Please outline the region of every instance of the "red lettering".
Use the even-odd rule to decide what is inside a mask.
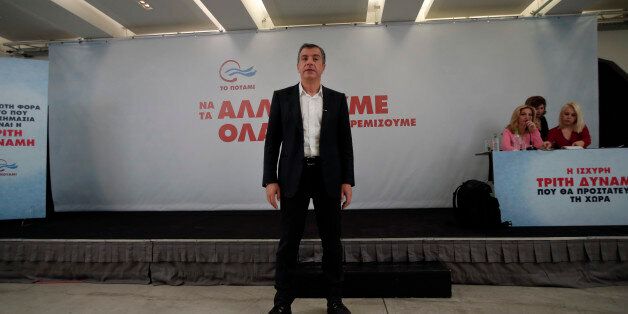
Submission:
[[[378,114],[386,114],[388,113],[387,102],[387,95],[375,95],[375,113]]]
[[[240,132],[240,134],[238,138],[238,142],[242,142],[245,141],[245,136],[249,135],[248,136],[249,140],[252,141],[256,141],[255,135],[253,131],[252,127],[250,123],[244,123]]]
[[[262,117],[264,114],[264,112],[266,112],[266,116],[268,116],[270,111],[270,101],[267,99],[262,99],[260,102],[260,104],[257,111],[256,116],[258,118]]]
[[[259,134],[257,140],[260,141],[264,141],[266,136],[267,130],[267,123],[262,123]]]
[[[566,169],[567,173],[568,174],[573,174],[573,168],[568,168]]]
[[[0,136],[7,137],[22,137],[23,135],[23,130],[0,130]]]
[[[237,136],[237,129],[234,125],[230,124],[223,124],[219,129],[219,138],[224,142],[232,142]]]
[[[362,101],[361,103],[359,97],[360,96],[351,96],[350,105],[350,112],[348,112],[352,115],[356,113],[356,109],[359,114],[363,114],[366,109],[367,114],[373,114],[373,109],[371,100],[370,96],[363,96]]]
[[[209,101],[209,102],[200,101],[202,102],[199,102],[199,109],[214,109],[213,102]]]
[[[572,178],[565,178],[565,186],[573,186],[574,184],[574,179]]]
[[[585,177],[584,177],[582,178],[581,178],[580,182],[580,186],[589,186],[589,184]]]
[[[223,119],[226,117],[230,117],[228,118],[235,119],[236,117],[231,102],[227,100],[228,101],[223,101],[222,104],[219,114],[218,119]]]
[[[14,140],[10,139],[0,139],[0,146],[35,146],[35,140],[33,139],[26,139],[28,140],[22,139],[18,139]]]
[[[237,118],[243,118],[244,116],[244,111],[246,111],[247,117],[251,118],[256,116],[255,115],[253,111],[253,109],[249,100],[245,99],[241,101],[240,107],[237,116]]]
[[[597,182],[598,178],[596,177],[595,177],[588,178],[591,180],[591,184],[592,186],[596,186],[597,184]]]

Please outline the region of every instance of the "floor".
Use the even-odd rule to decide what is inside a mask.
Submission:
[[[0,283],[0,313],[176,313],[266,313],[272,306],[273,288],[268,286],[159,286],[128,284],[98,284],[67,282],[50,282],[33,284]],[[344,302],[353,313],[537,313],[626,313],[628,309],[628,286],[617,286],[581,289],[540,287],[453,285],[452,298],[444,299],[345,299]],[[325,299],[297,299],[292,308],[294,313],[326,313]]]

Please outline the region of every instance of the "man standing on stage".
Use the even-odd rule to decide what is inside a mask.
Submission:
[[[264,150],[263,185],[266,189],[267,201],[275,208],[280,200],[281,237],[277,252],[275,283],[276,293],[271,313],[291,313],[291,304],[294,299],[291,274],[297,264],[299,245],[302,237],[309,201],[313,199],[318,229],[323,249],[323,270],[327,284],[327,303],[328,313],[351,313],[342,303],[341,294],[343,277],[340,211],[350,205],[354,183],[353,152],[348,110],[345,95],[321,85],[321,77],[325,68],[326,57],[323,48],[313,44],[303,44],[299,50],[297,68],[300,75],[300,83],[273,93]],[[277,173],[277,159],[279,158],[279,168]]]

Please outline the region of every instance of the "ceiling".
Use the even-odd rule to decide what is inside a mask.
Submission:
[[[344,23],[428,22],[437,19],[496,18],[507,16],[534,16],[588,13],[593,10],[597,14],[601,25],[613,24],[626,28],[628,17],[628,0],[390,0],[146,0],[151,9],[145,9],[139,0],[0,0],[0,43],[4,52],[45,52],[48,41],[124,37],[195,32],[212,32],[267,29],[282,27]]]

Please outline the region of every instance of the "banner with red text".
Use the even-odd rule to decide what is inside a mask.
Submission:
[[[347,94],[354,145],[356,186],[351,208],[392,208],[451,207],[451,191],[465,179],[486,177],[488,160],[473,155],[483,149],[484,140],[501,131],[509,120],[513,109],[531,95],[544,95],[549,101],[548,121],[552,124],[562,103],[573,100],[582,104],[587,123],[597,144],[597,84],[596,21],[594,17],[564,17],[482,22],[438,23],[419,25],[397,24],[367,27],[345,26],[302,28],[260,32],[237,32],[213,35],[128,39],[50,45],[50,131],[52,187],[56,210],[159,210],[270,209],[261,186],[263,150],[272,91],[296,84],[300,80],[296,68],[298,48],[305,42],[317,43],[325,49],[327,66],[323,75],[323,85]]]
[[[0,57],[0,115],[0,219],[44,218],[46,211],[46,190],[47,114],[48,67],[47,61]]]
[[[512,220],[514,226],[564,226],[587,225],[628,225],[628,149],[622,148],[600,149],[543,151],[497,152],[493,155],[494,167],[495,193],[500,203],[503,220]]]

